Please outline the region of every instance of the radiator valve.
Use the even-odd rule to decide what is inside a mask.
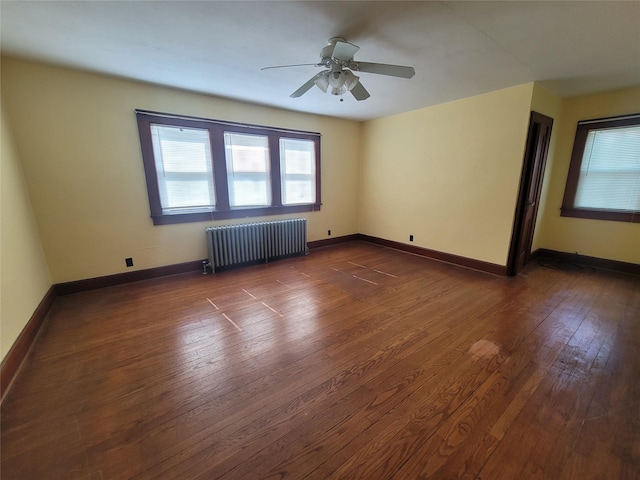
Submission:
[[[208,273],[209,262],[208,260],[204,260],[202,261],[203,269],[203,275],[209,274]]]

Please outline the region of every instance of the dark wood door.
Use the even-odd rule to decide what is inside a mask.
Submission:
[[[553,119],[533,111],[531,114],[524,160],[517,203],[511,244],[507,268],[509,275],[516,275],[529,260],[541,192],[542,183],[551,134]]]

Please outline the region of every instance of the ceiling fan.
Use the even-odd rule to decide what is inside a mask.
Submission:
[[[341,36],[329,39],[329,44],[320,51],[320,63],[273,66],[261,68],[263,70],[277,68],[282,68],[302,66],[312,66],[323,67],[327,69],[315,75],[289,96],[293,98],[300,97],[315,85],[324,92],[328,92],[334,95],[342,95],[349,90],[356,100],[365,100],[371,96],[362,84],[358,76],[352,72],[360,72],[377,74],[410,79],[416,74],[413,67],[376,63],[355,61],[353,57],[360,47],[345,41]]]

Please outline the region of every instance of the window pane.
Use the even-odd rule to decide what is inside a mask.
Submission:
[[[592,130],[588,133],[581,165],[574,206],[578,208],[591,208],[636,211],[640,210],[640,126],[635,126],[608,129]]]
[[[280,142],[282,201],[283,205],[302,204],[314,203],[316,198],[315,187],[315,146],[314,141],[282,138],[281,137]]]
[[[230,207],[269,206],[271,202],[271,195],[268,136],[238,134],[225,132],[224,136],[228,181]]]
[[[167,180],[165,185],[167,197],[171,200],[171,206],[167,208],[181,208],[213,205],[209,203],[210,202],[208,181],[204,180],[189,181],[177,180]]]
[[[246,206],[267,205],[270,203],[266,193],[267,191],[267,182],[263,180],[257,180],[253,181],[249,180],[235,180],[233,190],[230,194],[230,202],[231,206]]]
[[[311,181],[285,181],[283,184],[283,204],[293,204],[314,203],[315,197],[313,189],[314,185]]]
[[[209,135],[207,130],[173,127],[158,125],[151,125],[151,132],[161,205],[163,210],[167,210],[179,208],[214,208],[215,200]]]

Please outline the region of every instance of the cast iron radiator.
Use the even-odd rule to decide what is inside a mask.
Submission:
[[[306,234],[306,218],[276,221],[209,227],[205,229],[208,246],[209,261],[208,265],[214,273],[216,268],[262,260],[266,262],[274,258],[308,253]]]

